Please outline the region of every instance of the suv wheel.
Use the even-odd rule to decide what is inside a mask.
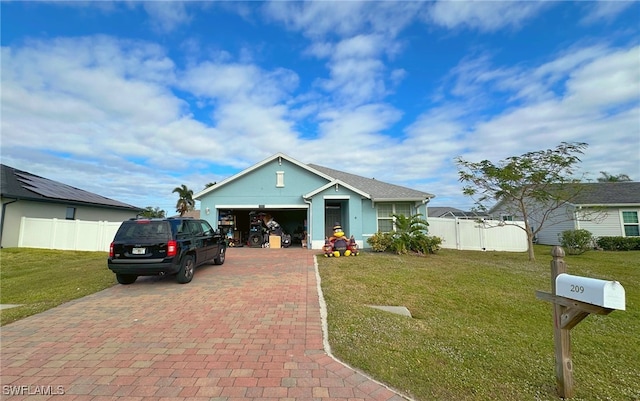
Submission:
[[[116,278],[119,284],[126,285],[134,283],[136,281],[137,277],[136,275],[118,274],[116,274]]]
[[[220,265],[224,264],[225,260],[225,256],[226,250],[225,248],[220,248],[218,255],[214,258],[214,264],[216,265]]]
[[[178,282],[182,284],[189,283],[192,279],[194,274],[195,264],[192,255],[186,255],[182,260],[181,267],[176,277]]]

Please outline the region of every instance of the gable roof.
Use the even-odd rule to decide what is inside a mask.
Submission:
[[[372,179],[313,164],[304,164],[282,153],[276,153],[276,154],[230,177],[213,186],[206,188],[192,197],[198,199],[210,192],[251,172],[274,160],[281,158],[290,162],[306,170],[327,180],[328,181],[326,185],[308,194],[303,194],[304,197],[312,196],[320,191],[337,184],[341,185],[374,201],[421,201],[433,198],[436,195]]]
[[[0,175],[0,193],[2,197],[11,198],[15,198],[21,200],[44,201],[59,203],[66,203],[81,204],[116,209],[125,209],[135,211],[140,211],[140,208],[58,182],[51,180],[20,170],[2,164]]]

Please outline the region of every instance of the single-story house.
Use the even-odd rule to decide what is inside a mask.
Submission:
[[[366,240],[379,231],[391,231],[394,227],[393,214],[413,215],[419,213],[427,217],[427,204],[435,195],[424,192],[376,180],[313,164],[304,164],[282,153],[278,153],[194,195],[194,199],[200,201],[201,217],[217,228],[226,227],[236,240],[247,243],[252,217],[257,213],[267,213],[283,228],[284,232],[292,236],[292,243],[302,243],[312,249],[321,249],[327,237],[332,236],[334,224],[339,223],[348,236],[353,236],[360,247],[368,247]]]
[[[143,209],[108,198],[7,166],[1,164],[0,197],[2,205],[0,219],[0,243],[2,247],[18,247],[20,225],[22,217],[75,220],[120,222],[136,216]]]
[[[541,213],[545,208],[530,207],[534,212],[529,217],[529,222],[533,229],[540,226],[540,222],[544,220],[542,227],[536,237],[538,243],[548,245],[560,245],[559,234],[567,230],[586,229],[595,237],[611,236],[634,237],[640,236],[640,182],[597,182],[566,185],[562,191],[556,191],[559,195],[554,207],[558,207],[546,216]],[[499,202],[488,213],[503,220],[522,220],[522,216],[517,215],[513,208],[509,208],[504,202]]]

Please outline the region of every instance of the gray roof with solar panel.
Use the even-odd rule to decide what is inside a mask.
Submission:
[[[141,210],[140,208],[90,192],[55,181],[1,164],[1,177],[0,193],[3,198],[12,198],[24,200],[80,204],[105,207],[115,209],[123,209],[135,211]]]

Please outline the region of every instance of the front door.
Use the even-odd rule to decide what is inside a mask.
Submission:
[[[330,238],[333,234],[333,228],[337,223],[342,226],[343,230],[348,230],[345,226],[343,211],[343,202],[338,201],[336,202],[327,202],[325,205],[325,236]]]

